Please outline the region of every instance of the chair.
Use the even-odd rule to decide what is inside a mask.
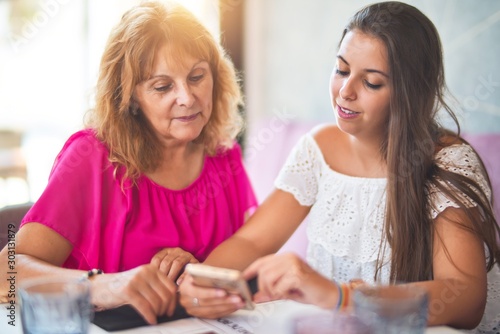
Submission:
[[[9,234],[17,233],[21,221],[34,203],[28,202],[26,203],[6,206],[0,209],[0,250],[8,243],[9,238]]]

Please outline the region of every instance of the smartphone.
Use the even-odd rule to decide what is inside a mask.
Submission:
[[[194,284],[199,286],[217,288],[222,289],[231,294],[237,294],[241,296],[245,303],[245,309],[252,310],[256,307],[252,300],[252,296],[247,282],[243,277],[240,271],[236,270],[216,267],[197,263],[195,264],[188,264],[185,269],[193,278]]]

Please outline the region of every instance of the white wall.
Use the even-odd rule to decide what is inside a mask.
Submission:
[[[246,2],[247,9],[246,24],[246,69],[245,74],[247,86],[248,112],[251,127],[263,119],[269,118],[278,110],[285,110],[297,120],[316,121],[333,121],[330,103],[328,83],[342,29],[350,16],[362,7],[375,1],[367,0],[352,0],[348,1],[334,0],[251,0]],[[416,0],[407,2],[422,10],[435,24],[440,33],[444,47],[446,76],[450,90],[463,105],[462,109],[456,110],[462,121],[464,132],[483,133],[500,132],[500,1],[494,0],[471,1],[467,0]]]

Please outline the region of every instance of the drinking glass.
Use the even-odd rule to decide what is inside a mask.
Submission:
[[[428,311],[428,295],[425,289],[419,287],[407,285],[389,285],[387,286],[365,286],[357,288],[354,292],[353,296],[353,300],[355,312],[359,318],[371,327],[373,333],[394,334],[406,333],[411,334],[423,334],[426,328]]]
[[[90,297],[90,286],[88,280],[82,280],[56,278],[44,279],[33,279],[27,280],[21,284],[19,290],[21,308],[21,320],[24,334],[87,334],[93,314],[93,310]]]

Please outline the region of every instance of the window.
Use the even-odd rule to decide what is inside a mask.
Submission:
[[[136,0],[81,0],[77,1],[59,0],[1,0],[0,5],[0,129],[14,129],[23,133],[22,151],[27,161],[29,192],[24,184],[22,192],[18,180],[0,181],[0,194],[25,194],[21,196],[0,196],[0,206],[28,200],[35,201],[44,189],[55,157],[69,135],[82,127],[84,114],[91,107],[93,88],[96,82],[98,67],[105,43],[112,27],[126,10],[140,1]],[[214,35],[218,36],[218,0],[178,0],[200,18]]]

